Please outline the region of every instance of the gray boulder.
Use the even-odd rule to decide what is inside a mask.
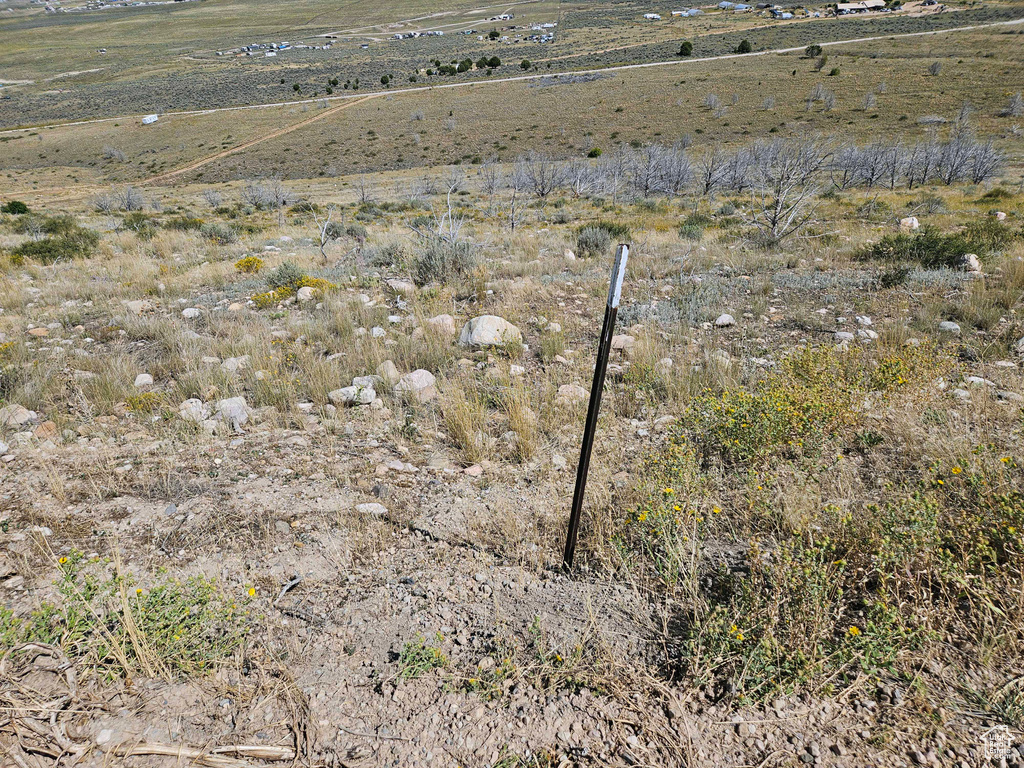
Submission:
[[[463,346],[479,347],[500,346],[512,343],[522,343],[523,336],[519,328],[500,317],[492,315],[484,315],[472,319],[464,325],[459,338],[459,344]]]

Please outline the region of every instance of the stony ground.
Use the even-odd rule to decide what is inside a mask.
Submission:
[[[170,674],[132,637],[137,657],[124,673],[90,674],[95,654],[69,660],[51,644],[5,656],[0,666],[0,747],[19,768],[68,765],[566,766],[570,765],[973,766],[985,764],[981,734],[1005,719],[970,693],[1014,684],[1013,669],[950,663],[973,646],[951,636],[943,652],[914,658],[913,673],[887,671],[793,687],[761,701],[738,700],[717,681],[682,678],[671,662],[681,605],[626,568],[615,567],[610,525],[633,510],[648,478],[645,459],[664,450],[687,397],[707,387],[755,382],[798,348],[907,350],[934,343],[957,364],[906,401],[867,400],[857,407],[883,435],[884,449],[843,455],[821,472],[815,492],[858,509],[903,473],[987,441],[1012,445],[1019,439],[1022,381],[1013,247],[996,268],[966,261],[963,269],[917,269],[883,291],[874,265],[851,261],[842,244],[771,256],[722,238],[706,247],[683,245],[652,223],[637,248],[626,289],[590,484],[582,566],[569,576],[558,567],[607,276],[603,264],[575,258],[566,232],[550,226],[488,247],[488,274],[469,289],[418,288],[397,271],[345,276],[346,264],[318,270],[340,286],[310,284],[261,308],[254,299],[266,286],[231,266],[247,254],[319,268],[317,249],[298,227],[220,249],[176,235],[157,243],[139,268],[135,240],[124,234],[92,264],[7,270],[0,340],[37,382],[0,410],[0,593],[3,606],[19,616],[62,599],[61,574],[81,559],[81,578],[149,595],[166,582],[206,576],[240,612],[246,633],[238,648],[200,675]],[[701,558],[742,573],[748,546],[740,534],[709,540]],[[805,466],[781,469],[773,503],[799,517]],[[1010,310],[985,303],[976,286],[1005,284],[1014,295]],[[18,718],[16,711],[48,712],[39,702],[59,702],[60,718]],[[637,384],[635,370],[651,371],[660,383],[656,398]],[[530,407],[517,412],[502,396],[528,390]],[[895,220],[862,222],[873,235],[898,229]],[[735,467],[720,478],[724,488],[743,472]],[[14,744],[45,744],[30,754]],[[1014,750],[1004,764],[1024,763]]]

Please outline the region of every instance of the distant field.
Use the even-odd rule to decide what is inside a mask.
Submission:
[[[334,95],[344,92],[344,83],[359,81],[361,90],[379,89],[382,75],[392,77],[391,88],[407,85],[414,76],[418,84],[482,80],[488,75],[476,70],[454,77],[423,74],[434,62],[499,56],[503,64],[493,76],[519,74],[519,62],[526,58],[544,73],[674,59],[681,39],[693,40],[695,58],[728,54],[745,38],[758,50],[807,45],[811,42],[942,29],[1024,17],[1024,5],[1001,4],[920,17],[902,15],[775,22],[757,15],[713,12],[688,20],[667,20],[648,24],[640,18],[648,7],[638,2],[611,3],[557,2],[550,0],[514,6],[489,6],[480,13],[471,13],[472,4],[451,2],[435,5],[438,23],[464,25],[504,9],[516,12],[515,24],[558,21],[555,44],[518,43],[514,45],[457,34],[403,41],[387,40],[388,33],[340,39],[330,51],[290,51],[275,58],[216,57],[213,51],[242,43],[296,38],[302,30],[308,42],[315,31],[357,29],[385,17],[379,9],[364,15],[355,12],[365,3],[347,3],[345,9],[319,10],[314,2],[302,13],[290,5],[282,18],[275,12],[273,28],[258,20],[259,7],[245,23],[236,23],[242,5],[224,5],[221,0],[156,7],[136,16],[134,11],[39,17],[0,22],[0,36],[14,43],[0,48],[0,69],[10,79],[38,79],[35,84],[6,88],[0,99],[0,127],[22,126],[96,117],[279,102],[327,95],[331,80],[338,80]],[[428,4],[420,2],[391,11],[391,20],[414,18]],[[497,24],[472,25],[481,32]],[[359,44],[373,37],[366,51]],[[62,56],[51,55],[59,45]]]
[[[998,116],[1010,94],[1024,86],[1024,61],[1020,35],[1012,27],[829,47],[828,71],[815,72],[814,62],[795,54],[683,64],[677,66],[626,71],[571,84],[515,83],[377,97],[278,138],[208,164],[175,180],[215,182],[277,174],[287,178],[333,177],[378,170],[397,170],[452,163],[471,165],[486,159],[510,161],[531,147],[560,155],[579,155],[596,146],[606,152],[625,142],[671,142],[687,135],[697,148],[711,144],[740,144],[758,136],[816,133],[857,137],[863,141],[884,136],[916,140],[932,129],[918,120],[931,115],[951,117],[966,99],[974,107],[973,121],[981,134],[994,136],[1011,154],[1020,150],[1009,132],[1015,120]],[[168,118],[145,128],[135,121],[56,128],[2,137],[1,170],[15,189],[45,188],[63,176],[65,184],[137,181],[171,170],[317,115],[317,108],[284,107]],[[817,83],[836,94],[836,106],[827,113],[819,102],[808,112],[804,100]],[[726,108],[719,117],[703,105],[708,93],[717,95]],[[103,158],[107,146],[126,154],[125,163]],[[928,75],[930,63],[943,62],[939,76]],[[865,95],[875,93],[876,105],[865,110]],[[765,96],[775,97],[774,108],[765,109]],[[827,76],[834,66],[840,74]]]

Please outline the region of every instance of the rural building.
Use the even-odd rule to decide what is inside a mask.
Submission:
[[[648,13],[644,15],[644,19],[649,20],[661,20],[662,18],[660,14],[654,13]]]
[[[846,14],[861,13],[880,10],[885,8],[885,0],[861,0],[861,2],[838,3],[836,7],[839,14]]]
[[[142,123],[146,125],[154,123],[158,120],[158,115],[154,114],[143,116]]]

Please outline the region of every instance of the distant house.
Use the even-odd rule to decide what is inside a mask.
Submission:
[[[717,8],[724,10],[728,10],[734,8],[734,3],[727,0],[722,0],[722,2],[719,2]]]
[[[842,15],[868,12],[885,8],[885,0],[862,0],[859,2],[837,3],[837,12]]]
[[[654,13],[648,13],[644,15],[644,19],[652,21],[655,20],[661,20],[662,18],[660,14]]]
[[[672,11],[671,14],[672,17],[680,17],[687,16],[689,11],[687,10]]]
[[[143,117],[142,122],[145,126],[156,122],[160,117],[156,114],[150,114],[152,115],[147,115]]]

